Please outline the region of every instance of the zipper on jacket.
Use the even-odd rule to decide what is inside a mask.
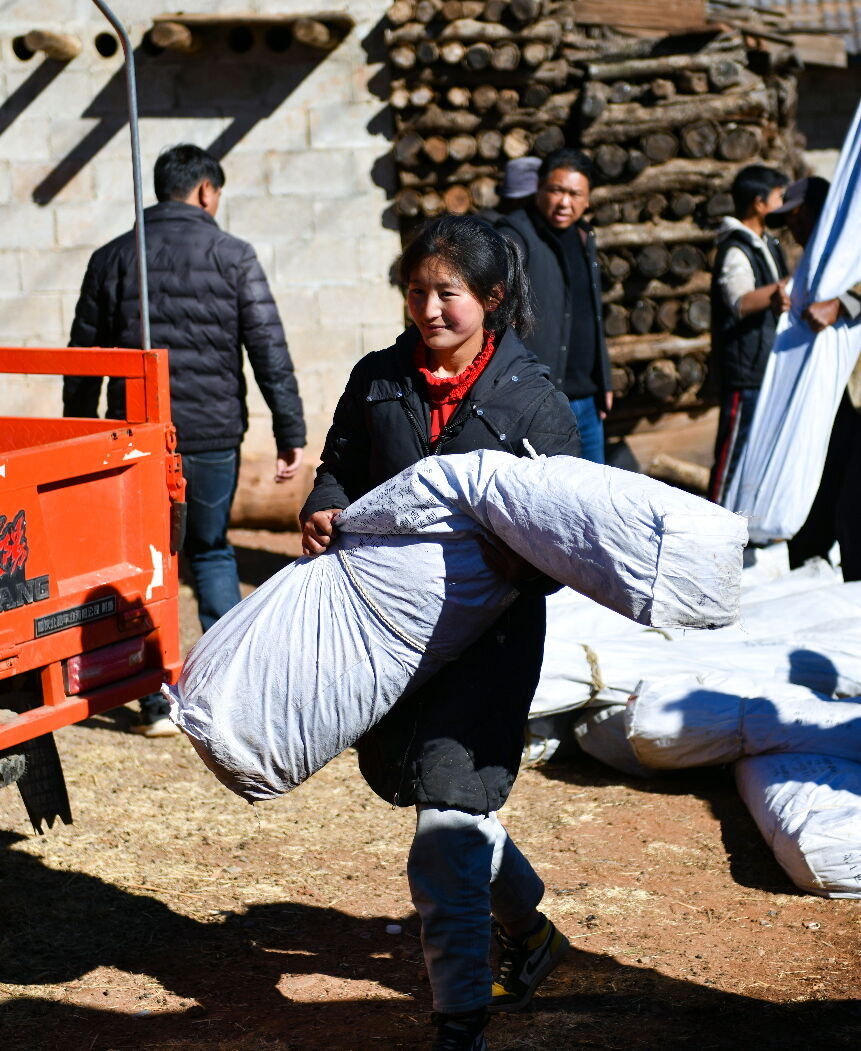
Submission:
[[[399,389],[397,395],[404,411],[418,438],[425,455],[431,455],[432,451],[425,435],[423,434],[416,416],[406,399],[403,391]]]

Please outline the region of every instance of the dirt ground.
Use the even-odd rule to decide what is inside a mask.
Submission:
[[[123,708],[57,734],[76,822],[35,837],[15,789],[1,792],[0,1041],[5,1048],[104,1051],[115,1048],[355,1050],[428,1046],[430,997],[404,871],[412,814],[388,807],[371,794],[359,776],[353,754],[344,754],[289,797],[253,809],[218,785],[183,738],[146,740],[128,732],[134,712]],[[586,758],[523,771],[502,817],[547,884],[545,909],[572,941],[572,952],[542,987],[531,1012],[494,1018],[487,1032],[492,1049],[643,1048],[844,1048],[861,1046],[859,902],[823,900],[796,892],[774,860],[738,797],[728,771],[714,770],[634,782]],[[284,556],[242,548],[239,561],[248,587],[282,565]],[[193,601],[184,595],[186,644],[195,637]]]

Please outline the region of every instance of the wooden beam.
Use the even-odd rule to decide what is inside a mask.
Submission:
[[[619,26],[647,29],[661,29],[676,33],[688,28],[704,26],[707,21],[706,0],[680,0],[668,5],[657,4],[652,0],[575,0],[573,11],[576,23],[586,25]]]
[[[828,34],[800,33],[791,33],[789,39],[793,45],[796,52],[805,65],[814,65],[838,68],[847,68],[848,62],[846,45],[844,40],[840,37]]]

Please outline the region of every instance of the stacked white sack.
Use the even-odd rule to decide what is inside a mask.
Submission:
[[[861,761],[861,700],[836,701],[803,687],[753,679],[738,675],[704,674],[700,675],[674,675],[641,684],[625,709],[626,734],[636,758],[649,769],[675,769],[729,763],[745,756],[773,753],[813,753]]]
[[[651,479],[569,457],[522,459],[503,453],[485,452],[425,459],[366,495],[338,516],[339,539],[323,556],[298,560],[229,612],[192,648],[177,686],[169,689],[172,719],[189,735],[202,758],[226,785],[251,801],[273,797],[297,786],[376,723],[399,697],[410,693],[479,636],[514,598],[515,591],[486,567],[478,541],[484,526],[544,572],[644,624],[708,626],[732,623],[738,612],[741,560],[747,532],[743,521],[725,510]]]
[[[861,764],[824,755],[806,754],[774,754],[740,759],[734,766],[737,787],[746,805],[779,863],[793,882],[801,889],[821,896],[861,898]]]
[[[800,315],[810,303],[836,298],[861,280],[861,239],[858,234],[861,217],[861,105],[842,149],[835,175],[813,237],[802,258],[793,279],[790,311],[781,316],[772,353],[769,357],[749,435],[725,498],[725,505],[750,517],[751,538],[758,542],[795,536],[807,517],[820,481],[834,418],[848,379],[861,351],[861,322],[842,319],[815,335]]]
[[[742,593],[739,623],[703,635],[679,629],[648,630],[567,590],[549,598],[547,637],[541,674],[529,718],[540,718],[592,704],[624,703],[641,680],[660,677],[673,670],[693,674],[742,667],[753,677],[803,685],[829,695],[861,696],[861,583],[832,583],[838,578],[823,562],[796,570],[784,578]]]

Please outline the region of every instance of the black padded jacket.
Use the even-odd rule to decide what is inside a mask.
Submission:
[[[358,742],[360,769],[374,792],[399,807],[425,803],[483,814],[502,807],[517,774],[528,712],[540,673],[545,629],[545,594],[523,593],[497,622],[462,655],[401,701]],[[314,487],[302,511],[303,520],[317,510],[344,507],[390,477],[428,455],[463,453],[482,449],[503,450],[519,456],[528,455],[524,439],[539,453],[577,455],[581,449],[575,420],[566,399],[547,379],[546,370],[510,330],[503,335],[493,356],[448,423],[432,452],[428,440],[429,418],[424,382],[413,364],[418,331],[410,329],[391,348],[368,355],[356,365],[336,410]]]
[[[534,298],[535,330],[523,341],[549,369],[552,382],[560,389],[564,387],[569,354],[577,354],[578,348],[569,346],[571,335],[572,295],[568,267],[561,243],[534,207],[517,210],[505,216],[496,224],[499,231],[516,243],[522,254]],[[588,306],[594,320],[596,349],[592,377],[596,390],[600,392],[612,391],[611,370],[604,332],[600,265],[598,260],[596,236],[591,226],[582,220],[576,225],[585,249],[590,281],[590,300]]]
[[[247,427],[246,387],[243,371],[242,346],[246,349],[256,380],[272,414],[277,449],[304,447],[306,434],[298,386],[274,298],[252,246],[220,229],[214,219],[199,206],[168,200],[145,210],[152,346],[168,348],[172,412],[180,453],[237,448]],[[135,234],[128,232],[93,253],[85,275],[71,332],[70,347],[140,347]],[[97,377],[68,377],[64,383],[64,415],[96,417],[102,380]],[[125,413],[123,380],[109,380],[107,417],[122,419]]]

